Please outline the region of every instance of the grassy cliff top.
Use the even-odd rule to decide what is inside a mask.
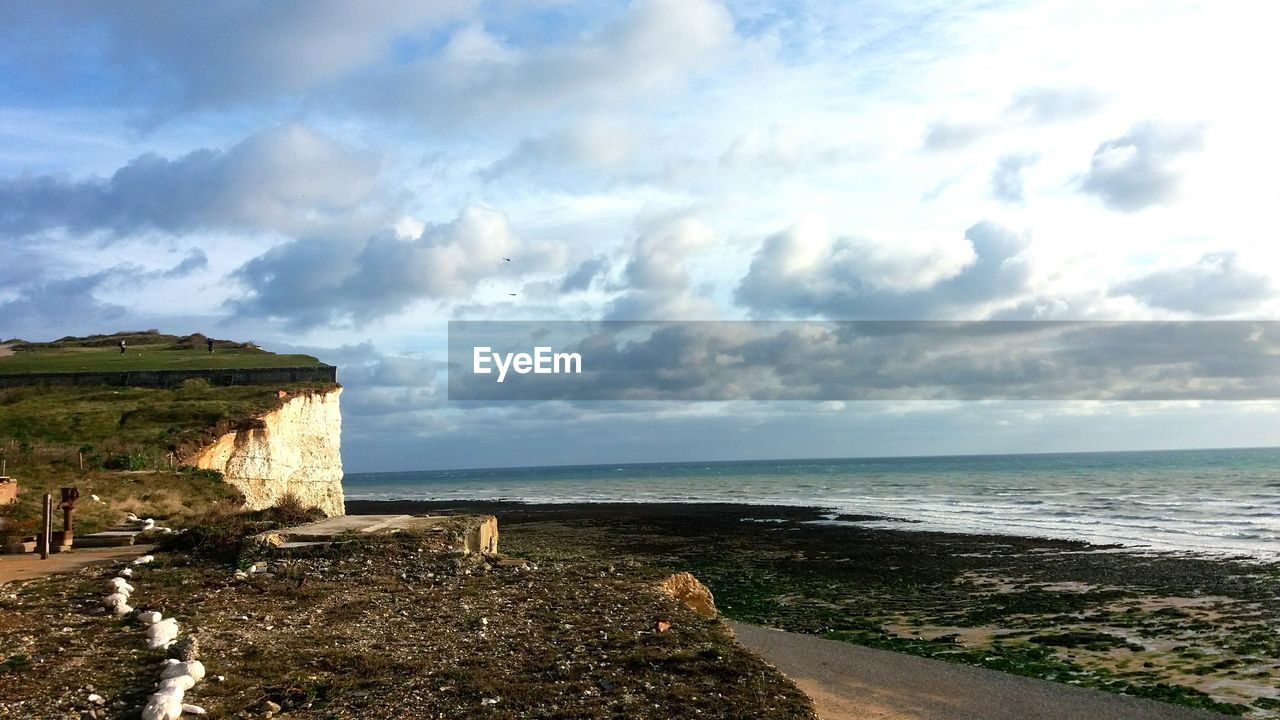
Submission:
[[[318,359],[310,355],[270,353],[253,344],[213,338],[214,352],[208,352],[208,337],[200,333],[184,336],[169,335],[150,330],[141,332],[124,332],[83,337],[66,337],[50,342],[28,342],[21,340],[9,340],[0,345],[0,374],[153,370],[268,368],[276,367],[300,367],[323,365]],[[122,355],[119,345],[123,339],[127,350]]]

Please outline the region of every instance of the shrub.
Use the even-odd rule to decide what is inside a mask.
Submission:
[[[151,464],[151,460],[146,454],[139,452],[132,452],[130,453],[115,453],[108,456],[103,465],[106,469],[119,470],[146,470]]]
[[[184,396],[199,396],[207,394],[210,390],[211,386],[207,379],[197,377],[185,380],[180,384],[179,393]]]
[[[189,553],[194,556],[210,558],[230,562],[238,562],[248,548],[247,540],[254,535],[272,530],[313,521],[321,518],[324,514],[316,507],[306,507],[296,496],[288,495],[280,499],[275,506],[260,511],[246,511],[218,512],[205,517],[200,523],[180,533],[164,537],[160,543],[162,549]]]

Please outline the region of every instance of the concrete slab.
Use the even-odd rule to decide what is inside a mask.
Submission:
[[[456,538],[453,549],[469,552],[496,553],[498,533],[496,517],[485,515],[426,516],[400,515],[360,515],[356,516],[337,516],[306,524],[267,533],[260,537],[263,543],[278,547],[304,542],[322,543],[336,541],[349,534],[362,534],[375,535],[411,532],[434,534],[449,538]]]
[[[88,548],[109,547],[119,547],[133,545],[137,536],[143,532],[142,525],[130,523],[123,523],[109,530],[85,535],[76,535],[72,544],[76,547]]]
[[[368,515],[364,516],[337,516],[282,530],[279,532],[292,538],[313,538],[319,540],[328,539],[349,533],[368,533],[391,532],[403,529],[414,520],[412,515]]]

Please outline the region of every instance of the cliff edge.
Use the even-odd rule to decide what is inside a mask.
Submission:
[[[305,505],[318,507],[328,516],[345,515],[342,485],[343,473],[340,454],[341,420],[339,401],[342,387],[326,391],[308,391],[283,397],[281,405],[234,430],[218,437],[213,443],[198,450],[190,462],[197,467],[221,472],[225,480],[244,494],[246,509],[257,510],[271,507],[287,495],[293,495]]]

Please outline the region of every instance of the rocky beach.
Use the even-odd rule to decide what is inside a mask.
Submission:
[[[710,587],[722,614],[734,620],[1181,705],[1213,712],[1266,719],[1280,716],[1280,641],[1273,630],[1280,619],[1280,566],[1252,560],[1147,552],[1061,540],[858,527],[856,515],[831,525],[823,508],[716,504],[530,504],[499,502],[348,502],[348,512],[487,512],[503,518],[505,550],[530,558],[641,564],[663,570],[689,570]]]

